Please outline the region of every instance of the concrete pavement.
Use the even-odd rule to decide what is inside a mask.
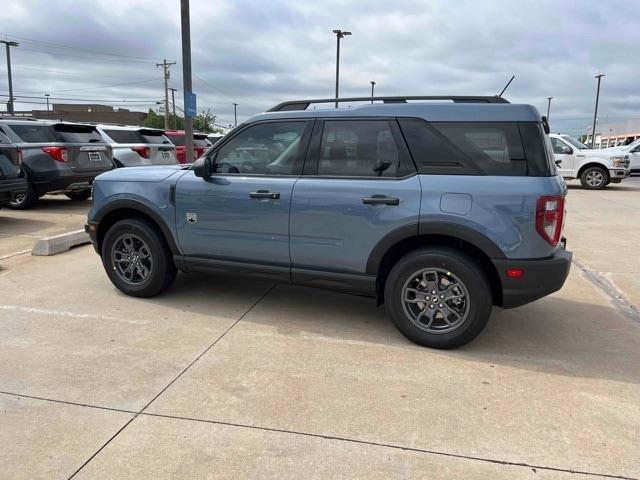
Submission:
[[[417,347],[404,339],[371,300],[318,290],[223,277],[180,275],[171,290],[157,298],[145,300],[123,296],[111,286],[93,249],[86,246],[52,257],[13,256],[2,261],[0,310],[0,464],[6,478],[398,478],[640,478],[640,322],[616,300],[616,294],[634,302],[640,289],[622,275],[632,276],[640,232],[632,213],[640,207],[640,182],[635,181],[596,193],[571,188],[566,232],[580,268],[575,266],[563,291],[517,310],[495,310],[486,331],[472,344],[455,351],[443,352]],[[614,250],[628,260],[601,261]]]

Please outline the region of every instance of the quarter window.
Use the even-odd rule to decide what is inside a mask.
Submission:
[[[455,122],[439,122],[429,123],[420,119],[402,119],[400,123],[410,150],[420,173],[435,174],[524,176],[529,175],[539,175],[541,170],[547,171],[547,160],[542,150],[530,151],[535,168],[528,167],[519,127],[517,123]],[[542,142],[537,129],[525,129],[526,133],[536,135],[536,141]]]
[[[389,122],[385,120],[355,120],[343,121],[325,121],[320,146],[318,169],[317,174],[321,176],[352,176],[375,177],[394,177],[406,175],[411,170],[406,166],[407,162],[402,155],[394,138]]]
[[[301,141],[307,122],[301,121],[295,122],[272,122],[254,125],[240,132],[218,150],[213,163],[212,173],[225,174],[293,175],[299,173],[302,150]]]

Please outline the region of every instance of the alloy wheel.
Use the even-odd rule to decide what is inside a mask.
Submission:
[[[112,267],[119,277],[125,282],[131,285],[140,285],[147,281],[151,274],[153,267],[153,260],[150,249],[145,241],[137,235],[131,234],[124,234],[117,238],[113,245],[111,253],[111,259]]]
[[[408,278],[402,289],[402,303],[404,312],[416,327],[429,333],[441,334],[448,333],[460,327],[467,319],[470,309],[470,300],[467,288],[459,278],[450,272],[442,269],[434,268],[428,268],[417,271]]]

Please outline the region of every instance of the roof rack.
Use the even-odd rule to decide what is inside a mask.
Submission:
[[[33,121],[37,121],[40,120],[32,117],[21,116],[19,115],[6,114],[2,113],[1,115],[0,113],[0,119],[17,120]]]
[[[357,97],[345,98],[313,99],[298,100],[283,102],[275,106],[268,110],[269,112],[299,110],[306,110],[310,104],[323,103],[338,103],[364,101],[365,102],[382,101],[385,103],[407,103],[407,100],[450,100],[456,103],[510,103],[501,96],[387,96],[385,97]]]

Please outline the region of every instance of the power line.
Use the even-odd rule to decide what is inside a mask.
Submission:
[[[61,76],[86,77],[113,78],[131,79],[131,75],[117,75],[95,74],[88,74],[72,71],[56,69],[50,69],[34,67],[20,66],[12,66],[12,69],[21,70],[37,71],[42,72],[53,73]]]
[[[119,54],[114,53],[81,48],[67,45],[50,42],[47,42],[9,34],[7,33],[2,33],[5,37],[18,39],[26,43],[70,50],[90,53],[99,55],[103,55],[117,57],[136,59],[155,60],[153,57],[149,57]]]
[[[41,50],[33,49],[26,47],[20,49],[20,53],[33,53],[41,55],[46,55],[54,57],[60,56],[67,57],[80,58],[87,62],[98,63],[102,63],[106,62],[113,63],[142,64],[148,65],[154,63],[150,61],[133,60],[119,59],[108,59],[96,58],[91,56],[85,55],[78,55],[66,53],[52,52]]]

